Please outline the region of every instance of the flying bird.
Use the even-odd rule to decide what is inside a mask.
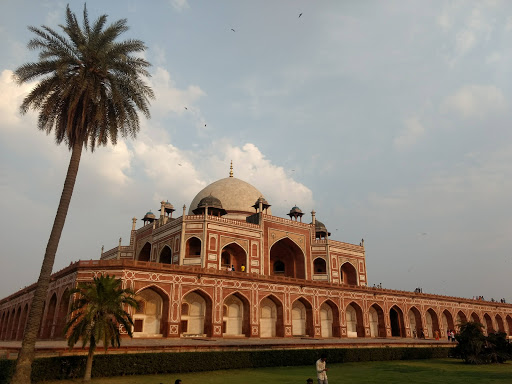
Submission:
[[[298,17],[300,18],[301,17],[303,13],[300,13]]]
[[[235,29],[231,28],[231,31],[236,32]]]
[[[180,163],[177,164],[180,166],[182,166],[182,164]]]
[[[189,108],[185,107],[184,106],[185,110],[189,110],[187,109]]]

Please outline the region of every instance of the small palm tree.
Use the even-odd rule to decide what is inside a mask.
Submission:
[[[128,29],[125,18],[106,26],[107,16],[102,14],[91,26],[85,6],[81,26],[68,6],[66,12],[66,25],[60,25],[63,35],[46,26],[28,28],[37,36],[28,42],[28,49],[39,51],[39,61],[24,64],[15,70],[14,77],[17,83],[21,84],[42,78],[24,100],[20,108],[22,115],[31,109],[38,111],[38,128],[48,134],[53,132],[57,144],[65,143],[72,152],[61,197],[45,253],[39,277],[31,306],[15,373],[11,382],[15,384],[29,383],[36,339],[56,253],[71,199],[83,148],[90,148],[92,152],[97,145],[116,144],[119,134],[123,137],[135,137],[139,129],[138,111],[149,117],[148,101],[154,97],[152,89],[143,82],[142,77],[150,77],[147,69],[150,65],[145,59],[134,55],[146,49],[144,43],[138,40],[117,41],[118,37]]]
[[[93,356],[98,343],[102,342],[105,351],[109,346],[120,347],[121,326],[131,338],[133,322],[130,314],[126,311],[127,307],[138,308],[138,304],[134,297],[134,292],[129,289],[123,289],[121,280],[109,275],[101,275],[94,278],[93,283],[79,283],[76,289],[71,290],[70,294],[78,294],[71,307],[70,318],[65,327],[64,331],[68,338],[68,344],[71,348],[81,339],[83,349],[89,343],[89,350],[84,377],[84,381],[89,381],[91,377]]]

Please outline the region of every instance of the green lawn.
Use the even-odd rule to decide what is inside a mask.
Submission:
[[[453,359],[437,359],[435,360],[396,361],[358,363],[328,364],[330,384],[369,383],[383,384],[388,383],[446,383],[455,384],[512,383],[512,362],[499,365],[469,366]],[[197,373],[118,377],[93,379],[91,383],[120,384],[173,384],[176,378],[182,379],[184,384],[211,384],[230,383],[251,384],[256,383],[305,384],[307,377],[313,377],[316,384],[314,361],[311,366],[250,369],[229,370]],[[58,384],[77,383],[77,381],[54,381],[46,383]]]

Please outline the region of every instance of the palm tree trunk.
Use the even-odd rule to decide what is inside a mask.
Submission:
[[[94,351],[95,348],[90,343],[89,351],[87,359],[84,377],[83,381],[90,381],[91,379],[92,367]]]
[[[35,292],[30,308],[26,330],[23,337],[22,346],[18,356],[15,373],[10,384],[29,384],[31,375],[31,367],[35,354],[35,344],[39,332],[42,316],[44,302],[46,298],[55,257],[70,203],[78,171],[82,150],[83,142],[73,144],[72,152],[61,197],[50,236],[48,242]]]

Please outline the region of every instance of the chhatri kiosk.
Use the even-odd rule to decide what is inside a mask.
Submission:
[[[232,167],[229,176],[207,186],[194,197],[188,209],[184,205],[182,216],[176,217],[176,208],[168,201],[161,201],[158,215],[148,211],[142,219],[142,226],[137,229],[137,219],[133,218],[129,243],[101,253],[100,260],[79,261],[54,274],[47,297],[40,330],[40,339],[57,339],[65,337],[62,331],[70,305],[67,292],[79,282],[88,281],[100,274],[112,274],[122,279],[123,284],[136,292],[141,307],[133,313],[135,338],[226,337],[279,338],[305,337],[326,338],[368,338],[411,337],[415,334],[432,338],[436,329],[442,335],[463,321],[477,321],[484,324],[486,332],[501,330],[512,336],[512,308],[511,304],[368,287],[364,243],[353,244],[332,240],[326,227],[311,213],[311,223],[303,222],[303,213],[299,207],[293,207],[286,218],[273,216],[270,204],[258,189],[244,181],[233,177]],[[21,340],[34,289],[32,285],[0,301],[0,340]]]

